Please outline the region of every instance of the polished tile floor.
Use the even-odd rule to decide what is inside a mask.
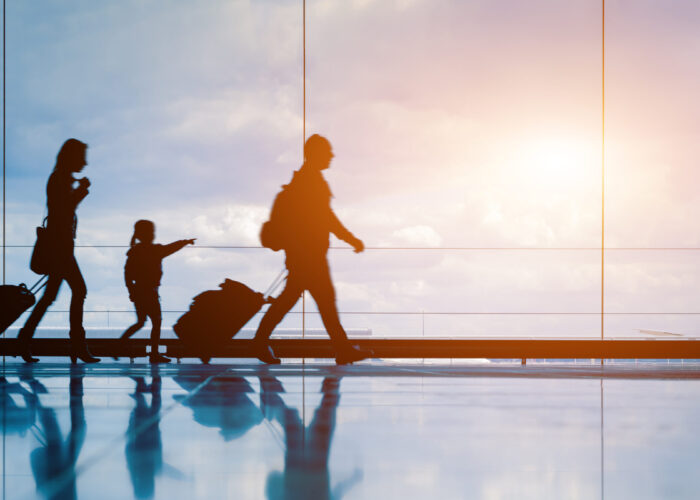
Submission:
[[[389,499],[393,498],[494,499],[698,498],[700,487],[700,364],[668,365],[527,365],[496,364],[465,366],[369,363],[346,367],[292,364],[268,368],[254,363],[199,365],[150,365],[106,362],[88,366],[43,361],[33,366],[8,361],[2,367],[3,498],[118,499],[139,498],[230,499]]]

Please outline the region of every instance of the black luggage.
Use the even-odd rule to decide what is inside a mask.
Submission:
[[[235,336],[246,323],[261,309],[264,304],[273,302],[268,294],[281,283],[280,274],[265,294],[256,292],[240,282],[228,279],[219,285],[220,290],[208,290],[194,297],[193,301],[188,311],[179,318],[173,327],[174,333],[194,351],[201,354],[202,361],[208,362],[210,355],[216,354],[220,347]]]
[[[23,283],[19,285],[0,285],[0,334],[5,332],[8,327],[18,319],[21,314],[34,305],[35,301],[35,294],[39,292],[45,285],[48,280],[47,276],[42,276],[30,289]]]

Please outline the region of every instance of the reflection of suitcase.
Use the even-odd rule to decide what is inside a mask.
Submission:
[[[45,285],[48,280],[46,276],[42,276],[31,288],[27,288],[25,284],[15,285],[0,285],[0,333],[2,333],[13,323],[18,319],[21,314],[35,304],[35,294],[39,292]]]
[[[261,309],[264,304],[272,302],[269,296],[270,291],[282,282],[278,278],[265,295],[254,291],[242,283],[228,279],[219,285],[220,290],[211,290],[203,292],[195,297],[188,311],[179,318],[172,328],[178,337],[199,353],[203,353],[202,360],[206,362],[209,358],[208,354],[213,354],[228,341]]]

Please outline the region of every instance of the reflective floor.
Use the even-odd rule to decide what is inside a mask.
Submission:
[[[346,367],[295,364],[269,368],[256,364],[164,365],[156,369],[144,364],[107,363],[89,366],[43,361],[32,367],[7,361],[1,379],[3,438],[3,498],[119,499],[134,498],[272,499],[377,498],[503,499],[696,498],[700,489],[700,434],[700,364],[668,365],[525,365],[442,366],[372,363]]]

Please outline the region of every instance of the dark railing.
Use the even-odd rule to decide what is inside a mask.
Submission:
[[[700,340],[674,339],[668,340],[638,339],[545,339],[377,339],[352,339],[354,345],[372,350],[375,358],[389,359],[394,358],[420,359],[425,358],[476,358],[499,359],[536,359],[700,359]],[[211,351],[176,340],[162,340],[166,355],[176,358],[250,358],[256,355],[252,339],[231,340]],[[333,358],[335,352],[330,340],[314,338],[298,339],[272,339],[271,344],[276,354],[283,358]],[[149,340],[88,339],[89,350],[96,356],[124,357],[133,359],[147,356],[149,351]],[[35,339],[32,343],[32,353],[39,356],[70,356],[71,344],[69,339]],[[20,351],[16,339],[0,339],[0,354],[7,356],[19,355]]]

